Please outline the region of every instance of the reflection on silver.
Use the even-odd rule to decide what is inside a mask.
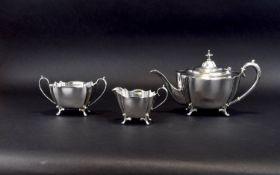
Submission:
[[[188,115],[190,115],[194,112],[199,108],[212,109],[218,109],[222,112],[227,116],[230,114],[227,111],[227,107],[239,101],[249,94],[256,86],[258,82],[261,75],[261,70],[258,64],[253,59],[251,62],[247,62],[243,67],[242,65],[241,71],[237,72],[232,71],[230,67],[226,68],[217,68],[216,64],[211,58],[212,54],[211,54],[209,49],[207,55],[207,60],[203,63],[201,67],[197,67],[192,70],[185,70],[177,71],[177,87],[173,86],[161,72],[157,70],[151,70],[151,72],[157,75],[162,79],[173,98],[180,104],[186,105],[188,111],[189,109]],[[253,84],[244,94],[240,96],[235,98],[239,85],[240,80],[243,75],[244,78],[245,72],[248,67],[254,68],[256,72],[256,76],[255,80]]]
[[[39,88],[43,95],[51,102],[57,106],[55,107],[59,110],[58,111],[56,115],[60,115],[63,110],[68,109],[78,109],[82,112],[84,116],[87,116],[87,112],[89,107],[95,103],[102,97],[106,90],[107,84],[105,77],[97,79],[96,83],[91,81],[89,82],[75,81],[66,82],[58,81],[60,82],[55,82],[51,85],[46,77],[42,76],[41,76],[39,80]],[[103,90],[101,94],[93,101],[90,100],[92,94],[93,88],[97,85],[99,81],[103,81],[105,85]],[[48,84],[51,96],[51,97],[47,96],[46,93],[42,90],[41,85],[41,80],[45,80]]]
[[[126,124],[126,121],[130,121],[133,118],[140,118],[140,120],[144,120],[147,125],[149,125],[151,121],[150,115],[150,111],[155,109],[162,105],[167,99],[168,95],[168,93],[167,89],[163,86],[159,88],[158,88],[156,92],[154,92],[150,90],[146,91],[139,89],[134,89],[136,90],[129,91],[125,88],[117,87],[112,90],[115,94],[122,112],[123,118],[122,124]],[[160,96],[159,91],[163,89],[166,95],[162,102],[157,105],[157,106],[153,107],[154,102],[154,98],[156,95]]]

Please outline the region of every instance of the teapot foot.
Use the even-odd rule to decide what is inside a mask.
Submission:
[[[225,116],[230,116],[230,115],[227,111],[227,106],[223,106],[223,107],[219,109],[219,112],[223,112]]]
[[[56,107],[58,110],[59,111],[55,114],[58,116],[60,116],[61,112],[65,110],[64,108],[60,106],[56,106]]]
[[[189,104],[188,108],[185,109],[190,111],[187,113],[188,117],[189,115],[190,117],[193,112],[197,112],[197,108],[194,108],[192,104]]]

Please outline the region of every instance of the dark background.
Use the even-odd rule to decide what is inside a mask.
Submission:
[[[280,138],[279,99],[280,73],[279,69],[280,29],[280,1],[250,0],[214,0],[210,1],[196,0],[185,1],[181,0],[78,0],[31,0],[27,1],[15,0],[2,0],[0,4],[0,130],[0,172],[47,174],[68,173],[127,174],[188,174],[280,174]],[[215,62],[222,67],[230,66],[237,71],[242,65],[252,59],[256,59],[262,69],[262,77],[255,91],[244,100],[230,107],[229,111],[232,115],[230,119],[215,111],[200,111],[193,117],[186,117],[183,106],[176,104],[170,96],[167,103],[152,113],[153,125],[147,127],[140,122],[135,121],[125,126],[120,125],[121,117],[117,103],[111,89],[116,86],[157,90],[163,83],[148,71],[155,68],[164,72],[171,82],[175,82],[175,71],[200,65],[205,59],[205,55],[208,49],[212,50]],[[94,80],[105,75],[109,86],[106,94],[94,107],[92,115],[84,119],[79,112],[65,112],[63,117],[56,117],[54,107],[39,93],[38,80],[41,74],[47,76],[51,82],[61,80]],[[241,82],[240,93],[252,83],[254,74],[248,69],[248,77]]]

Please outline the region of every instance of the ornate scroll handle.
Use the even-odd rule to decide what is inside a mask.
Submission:
[[[249,94],[256,86],[260,78],[261,74],[261,69],[257,63],[255,63],[255,60],[252,60],[252,61],[245,64],[241,69],[240,75],[241,74],[245,75],[244,72],[245,72],[247,67],[251,67],[255,69],[256,73],[256,78],[253,84],[252,85],[245,93],[238,97],[234,100],[228,103],[227,106],[229,106],[239,101]]]
[[[164,103],[165,103],[166,99],[167,101],[168,95],[168,91],[164,85],[162,87],[158,88],[156,93],[159,97],[160,96],[159,92],[160,90],[164,90],[166,94],[165,98],[164,99],[164,100],[154,107],[150,108],[153,110],[159,107]]]
[[[39,80],[39,88],[42,93],[51,103],[55,104],[57,103],[53,101],[52,98],[48,97],[44,92],[41,87],[41,82],[42,80],[46,80],[49,86],[50,86],[49,80],[45,77],[42,75],[41,76]]]
[[[97,79],[95,83],[92,84],[92,88],[93,87],[97,85],[99,81],[103,81],[104,83],[104,88],[101,94],[92,102],[87,106],[90,106],[97,102],[104,94],[106,90],[107,86],[107,80],[106,82],[105,77],[103,77],[98,79]]]

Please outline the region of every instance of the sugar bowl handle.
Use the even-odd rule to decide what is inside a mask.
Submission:
[[[241,73],[241,75],[245,75],[244,73],[246,70],[246,68],[251,67],[255,69],[256,73],[256,77],[254,82],[250,88],[243,94],[240,96],[239,96],[232,101],[228,103],[228,106],[233,104],[239,101],[249,94],[256,86],[260,78],[261,74],[261,69],[259,65],[254,61],[256,60],[251,60],[253,61],[246,63],[241,69],[240,75]]]
[[[92,87],[96,86],[97,85],[99,81],[103,81],[104,83],[104,88],[101,94],[92,102],[89,102],[91,103],[87,106],[90,106],[97,102],[104,94],[107,88],[107,80],[106,82],[105,77],[101,77],[103,78],[98,78],[95,83],[93,83]]]
[[[165,97],[162,102],[161,102],[157,105],[154,107],[152,107],[152,111],[153,110],[159,107],[164,103],[165,103],[166,99],[167,101],[168,95],[168,91],[164,85],[162,87],[158,88],[156,93],[159,97],[160,96],[159,92],[160,90],[164,90],[166,95],[165,96]]]
[[[45,94],[41,87],[41,82],[42,80],[46,80],[49,86],[50,86],[49,80],[45,77],[42,75],[41,76],[39,80],[39,88],[42,93],[51,103],[56,104],[54,101],[53,99],[52,101],[52,98],[47,96],[46,93]]]

